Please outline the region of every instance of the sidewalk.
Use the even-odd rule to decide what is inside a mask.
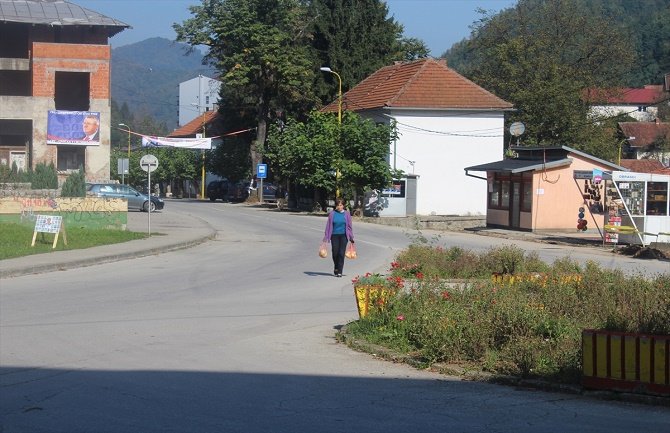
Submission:
[[[145,239],[84,249],[63,251],[33,255],[4,260],[0,261],[0,279],[38,273],[50,272],[115,261],[130,258],[141,257],[189,247],[199,244],[215,237],[217,232],[205,221],[191,214],[171,210],[164,212],[159,211],[151,214],[151,236]],[[128,212],[128,230],[147,233],[148,229],[148,214],[143,212]]]

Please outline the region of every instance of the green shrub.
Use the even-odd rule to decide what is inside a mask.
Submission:
[[[83,170],[81,167],[78,171],[70,174],[65,181],[62,187],[61,197],[86,197],[86,188],[85,175]]]
[[[44,163],[38,163],[33,171],[29,171],[29,181],[32,189],[58,189],[58,183],[57,172],[52,162],[48,166]]]

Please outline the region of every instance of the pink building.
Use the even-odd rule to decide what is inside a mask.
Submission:
[[[487,227],[494,227],[537,232],[573,232],[577,230],[580,208],[584,209],[587,230],[596,232],[603,228],[606,190],[604,182],[595,182],[591,176],[584,178],[583,172],[626,171],[625,168],[566,146],[558,147],[511,147],[516,157],[465,168],[466,175],[486,181],[487,206],[486,219]],[[486,172],[486,177],[472,174],[470,172]],[[582,175],[575,178],[575,172]]]

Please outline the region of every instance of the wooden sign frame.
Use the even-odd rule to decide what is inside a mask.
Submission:
[[[55,249],[58,241],[59,235],[62,231],[64,245],[67,245],[67,238],[62,216],[58,215],[37,215],[34,231],[32,239],[31,247],[35,247],[36,238],[38,232],[45,233],[54,233],[55,237],[53,242],[52,249]]]

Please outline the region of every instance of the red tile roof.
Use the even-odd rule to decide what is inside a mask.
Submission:
[[[343,109],[357,111],[384,107],[405,108],[511,110],[513,105],[490,93],[446,66],[446,61],[426,58],[410,62],[401,63],[381,68],[343,95]],[[325,106],[323,111],[336,112],[338,108],[337,100]]]
[[[663,138],[670,141],[670,123],[666,122],[619,122],[619,127],[625,137],[635,137],[635,139],[628,140],[629,144],[634,147],[644,148],[648,146],[658,139]]]
[[[647,106],[656,104],[664,99],[663,89],[663,85],[648,85],[643,88],[598,89],[587,89],[584,93],[584,99],[593,105],[643,105]]]
[[[622,159],[619,165],[628,169],[633,172],[642,173],[667,174],[670,174],[670,168],[666,168],[660,161],[653,159]]]
[[[219,117],[218,111],[213,110],[207,111],[201,117],[200,115],[188,123],[170,133],[167,137],[194,137],[198,133],[202,133],[203,127],[203,116],[204,118],[204,122],[208,125],[210,124]]]

